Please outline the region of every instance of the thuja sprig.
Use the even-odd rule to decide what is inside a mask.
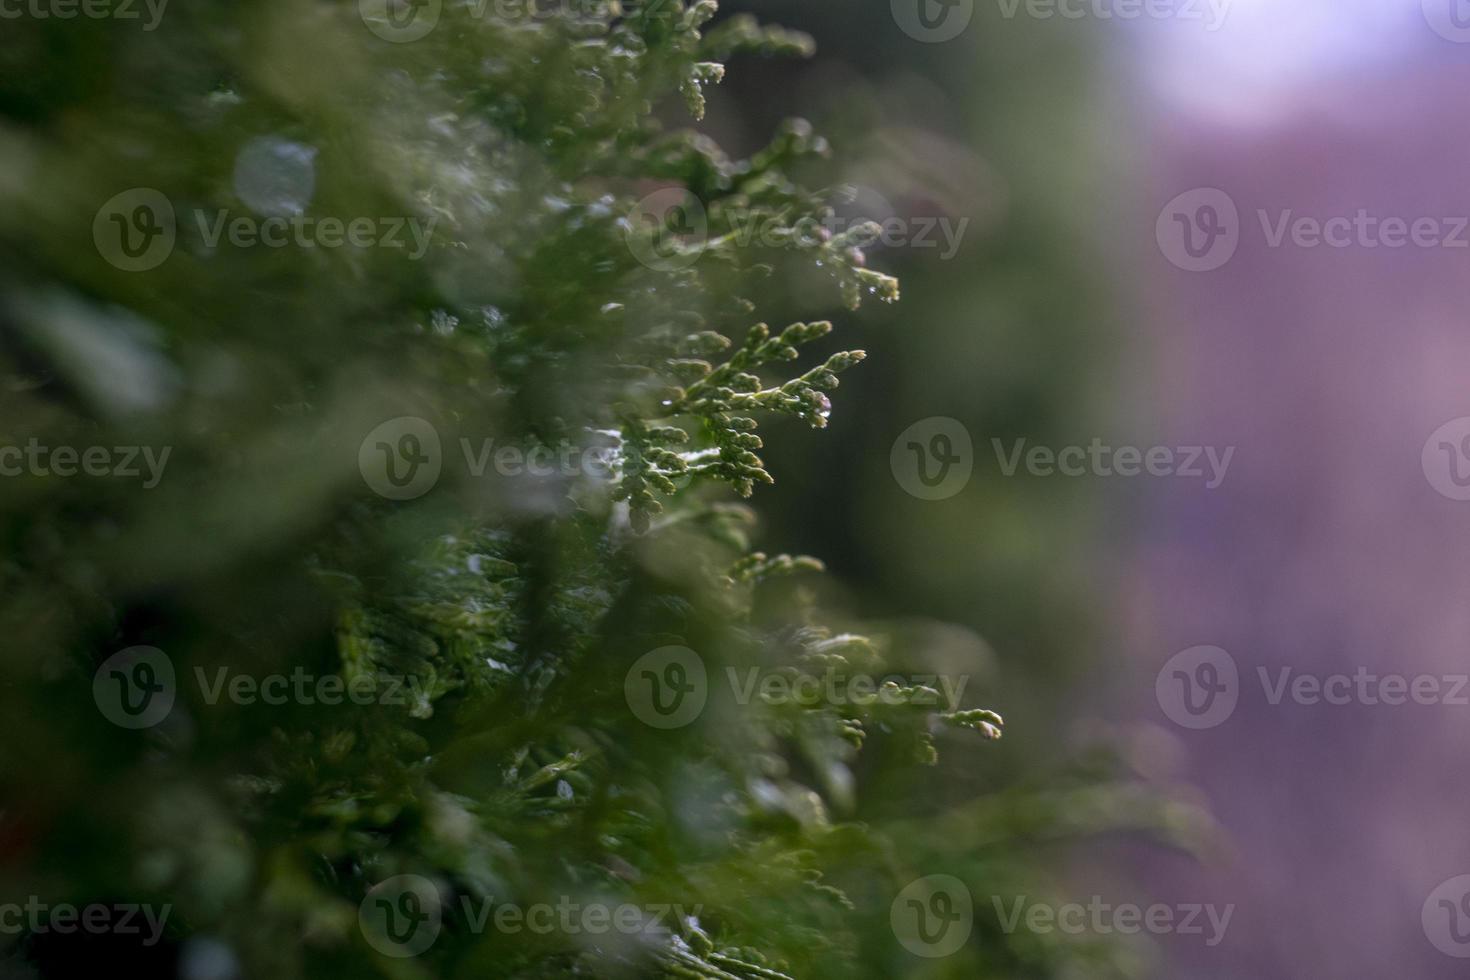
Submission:
[[[690,925],[685,927],[684,936],[675,936],[662,952],[661,965],[667,976],[697,980],[794,980],[789,975],[765,968],[740,957],[739,951],[731,949],[718,949],[710,937],[696,926]]]
[[[806,571],[820,572],[826,569],[820,560],[810,556],[792,556],[787,553],[769,557],[763,552],[758,551],[745,556],[734,564],[728,573],[730,583],[758,583],[769,578]]]
[[[1001,738],[1004,721],[998,713],[982,708],[948,711],[938,710],[942,692],[922,683],[901,684],[889,679],[862,697],[845,698],[842,704],[829,704],[818,694],[768,703],[773,729],[787,736],[821,733],[832,734],[850,747],[849,752],[862,749],[868,729],[876,725],[890,731],[907,731],[914,744],[915,758],[921,763],[933,765],[939,757],[934,741],[934,725],[971,729],[989,741]],[[770,647],[796,645],[797,653],[774,671],[791,683],[791,690],[823,691],[825,679],[854,669],[873,670],[884,667],[878,646],[871,638],[851,633],[833,634],[822,626],[801,627],[779,644],[773,637]],[[826,755],[822,762],[843,762],[847,752],[834,750],[831,744],[809,737],[802,739],[807,751]],[[743,560],[748,565],[758,558],[758,553]]]
[[[699,0],[689,5],[680,0],[649,0],[628,15],[624,24],[635,32],[651,50],[663,49],[667,65],[676,66],[678,87],[691,114],[697,119],[703,119],[706,106],[703,91],[704,85],[717,83],[724,77],[725,67],[720,61],[701,58],[701,49],[704,39],[700,29],[718,13],[717,0]],[[715,49],[734,53],[740,46],[722,45]]]
[[[683,444],[689,438],[686,431],[675,426],[647,425],[634,418],[627,418],[621,433],[622,445],[619,453],[620,471],[612,493],[613,501],[627,500],[629,507],[630,521],[635,531],[645,533],[651,525],[651,519],[662,512],[663,506],[655,494],[671,496],[678,490],[675,481],[691,471],[686,458],[668,447]]]
[[[700,62],[692,66],[689,73],[681,83],[681,91],[686,100],[686,105],[694,119],[703,119],[706,111],[706,100],[703,93],[704,85],[717,84],[724,79],[725,67],[717,62]]]
[[[1004,723],[1002,717],[996,712],[985,709],[972,709],[956,712],[942,713],[938,716],[941,721],[951,726],[971,729],[976,731],[986,738],[992,740],[1001,738]]]
[[[827,320],[809,323],[794,323],[773,338],[768,325],[760,322],[751,329],[742,345],[727,361],[687,388],[683,396],[671,408],[674,414],[685,412],[708,417],[733,412],[761,409],[797,415],[816,427],[824,427],[831,407],[824,393],[838,387],[838,374],[865,358],[865,352],[858,350],[835,353],[823,365],[778,386],[768,388],[750,371],[773,362],[795,360],[799,355],[798,347],[828,334],[833,326]]]
[[[665,372],[684,386],[657,406],[658,419],[649,423],[628,408],[621,422],[621,463],[612,499],[628,501],[633,528],[641,534],[664,509],[659,497],[675,494],[678,480],[699,475],[729,483],[741,496],[750,497],[756,484],[774,482],[757,452],[763,447],[752,412],[772,412],[794,416],[817,428],[825,426],[832,407],[827,393],[839,387],[838,375],[865,358],[863,350],[836,352],[821,364],[778,385],[767,386],[755,371],[770,364],[797,359],[800,347],[830,333],[831,322],[793,323],[774,337],[766,323],[755,324],[741,345],[718,367],[706,358],[730,348],[730,341],[715,331],[696,331],[671,344],[676,355],[662,359]],[[691,440],[688,430],[665,422],[682,417],[694,417],[700,421],[697,449],[682,449]]]
[[[668,408],[670,415],[693,415],[703,420],[703,435],[710,445],[704,449],[684,456],[688,473],[710,476],[728,482],[743,496],[750,496],[756,483],[774,482],[756,451],[764,445],[755,431],[758,424],[748,413],[766,411],[792,415],[816,427],[825,426],[832,407],[826,393],[838,387],[838,374],[865,358],[863,351],[847,351],[832,355],[823,364],[777,386],[767,387],[753,371],[772,362],[793,360],[799,356],[798,347],[826,335],[831,329],[830,322],[795,323],[773,337],[767,324],[757,324],[730,358],[718,367],[709,367],[707,362],[679,362],[679,369],[692,368],[702,374]]]
[[[882,230],[875,222],[864,222],[847,231],[832,237],[819,247],[829,261],[819,263],[829,270],[838,283],[845,303],[849,308],[858,309],[864,295],[872,295],[887,303],[897,302],[900,297],[899,282],[895,277],[867,268],[863,247],[875,240]]]
[[[730,18],[707,33],[703,39],[701,51],[703,55],[714,60],[723,61],[738,53],[748,53],[770,56],[810,57],[815,51],[815,44],[812,37],[805,33],[770,25],[763,25],[751,14],[740,14]]]

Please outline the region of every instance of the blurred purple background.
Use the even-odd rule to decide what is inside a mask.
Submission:
[[[1441,881],[1470,871],[1470,705],[1270,704],[1256,670],[1354,674],[1450,675],[1470,671],[1470,505],[1436,493],[1420,464],[1425,441],[1443,422],[1470,414],[1470,234],[1459,232],[1460,247],[1271,246],[1258,213],[1318,217],[1437,218],[1447,234],[1470,207],[1470,47],[1432,29],[1458,0],[1235,0],[1220,31],[1170,21],[1102,31],[1140,96],[1142,192],[1124,221],[1140,250],[1114,255],[1137,295],[1139,346],[1152,356],[1120,378],[1120,395],[1164,444],[1238,446],[1227,481],[1213,492],[1180,481],[1154,480],[1124,587],[1124,645],[1137,660],[1136,717],[1171,731],[1179,752],[1178,778],[1201,788],[1230,841],[1230,854],[1205,866],[1173,857],[1150,858],[1142,889],[1157,901],[1236,903],[1228,939],[1214,949],[1175,936],[1163,939],[1171,978],[1465,977],[1470,965],[1431,946],[1420,910]],[[1174,653],[1202,643],[1223,647],[1240,667],[1239,707],[1218,727],[1192,732],[1171,723],[1154,699],[1154,675]],[[1221,268],[1206,272],[1181,271],[1152,246],[1159,209],[1178,194],[1201,187],[1226,191],[1239,210],[1239,249]],[[1458,12],[1470,42],[1470,3]]]

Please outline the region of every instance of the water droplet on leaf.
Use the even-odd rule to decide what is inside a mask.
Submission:
[[[273,136],[254,138],[242,148],[236,158],[233,179],[235,194],[251,209],[261,215],[284,217],[301,215],[312,201],[315,188],[315,148]]]

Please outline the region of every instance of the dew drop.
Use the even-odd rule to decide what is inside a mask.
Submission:
[[[235,194],[250,208],[261,215],[287,217],[302,214],[312,201],[315,188],[315,148],[273,136],[254,138],[242,148],[236,158],[233,176]]]
[[[507,316],[502,310],[493,305],[487,305],[481,308],[482,322],[485,329],[492,332],[502,329],[507,321]]]
[[[218,940],[206,937],[195,937],[187,942],[181,953],[179,971],[184,980],[236,980],[240,975],[238,962],[230,948]]]

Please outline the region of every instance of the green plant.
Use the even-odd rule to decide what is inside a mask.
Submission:
[[[429,34],[396,44],[386,23],[347,4],[190,5],[149,33],[96,22],[25,22],[0,56],[3,279],[4,443],[165,447],[171,455],[157,487],[35,473],[9,481],[0,511],[0,618],[11,641],[0,730],[17,750],[0,761],[0,839],[8,891],[87,901],[119,895],[172,908],[167,954],[275,977],[665,975],[684,977],[882,975],[921,963],[883,937],[891,899],[914,876],[950,866],[920,832],[849,824],[863,755],[881,768],[931,763],[945,727],[998,738],[1002,721],[989,709],[943,705],[924,683],[888,684],[881,698],[712,699],[685,727],[652,727],[629,705],[628,682],[641,657],[672,645],[695,653],[713,688],[750,670],[804,690],[840,671],[880,676],[909,662],[904,650],[823,609],[806,583],[819,561],[756,550],[755,513],[736,501],[769,480],[756,427],[773,414],[825,426],[838,379],[864,352],[823,352],[807,369],[788,366],[826,343],[830,322],[765,326],[761,285],[775,274],[807,276],[839,306],[898,298],[896,281],[864,266],[861,229],[828,238],[799,232],[826,217],[828,193],[797,182],[829,149],[799,121],[747,159],[730,158],[705,136],[656,121],[674,100],[697,118],[730,59],[809,54],[811,39],[736,15],[710,28],[715,2],[666,1],[514,18],[450,3]],[[119,731],[91,701],[111,653],[140,643],[163,651],[176,672],[176,704],[155,727]],[[234,242],[208,230],[275,215],[394,218],[428,231],[424,249]],[[431,881],[445,922],[433,945],[413,956],[385,956],[358,922],[375,886],[402,874]],[[566,901],[693,908],[646,929],[594,934],[489,927],[476,909]],[[396,419],[426,425],[438,441],[439,485],[406,501],[372,493],[374,460],[418,464],[426,445],[370,435]],[[231,676],[303,673],[384,694],[364,704],[326,703],[318,686],[278,704],[220,696]],[[136,272],[106,244],[108,234],[152,233],[167,217],[104,203],[146,187],[169,201],[178,241],[162,261]],[[541,480],[486,471],[483,461],[505,446],[599,456],[607,475]],[[16,955],[46,975],[153,952],[69,942],[33,935]],[[976,872],[1019,878],[1024,863],[993,840],[966,844]],[[1005,953],[968,951],[954,969],[998,970]],[[751,220],[777,230],[758,250],[738,233]],[[672,191],[679,206],[652,214],[637,202]]]

